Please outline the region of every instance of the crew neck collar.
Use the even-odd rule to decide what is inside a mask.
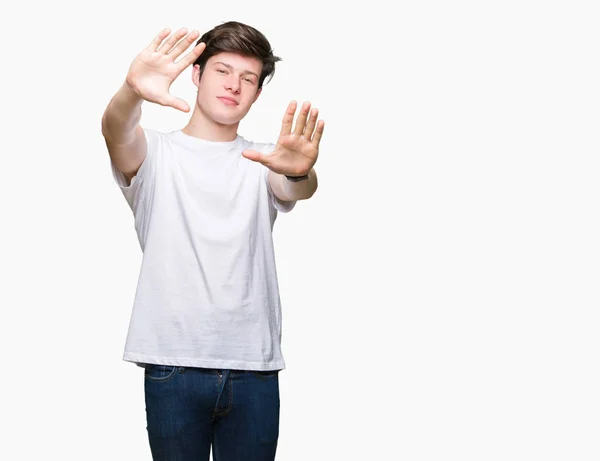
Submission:
[[[236,146],[242,138],[238,133],[233,141],[211,141],[186,134],[181,129],[170,132],[174,139],[187,147],[194,149],[200,148],[219,149],[227,149]]]

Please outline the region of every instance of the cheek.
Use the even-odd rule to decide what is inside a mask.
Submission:
[[[253,103],[253,98],[249,97],[250,98],[246,98],[241,102],[240,107],[241,109],[245,111],[249,109]]]
[[[216,101],[217,102],[216,96],[220,93],[213,87],[209,85],[202,85],[198,92],[198,98],[199,102],[202,102],[212,104]]]
[[[244,94],[244,99],[247,103],[248,104],[253,104],[256,99],[256,95],[257,93],[255,89],[248,89],[245,95]]]

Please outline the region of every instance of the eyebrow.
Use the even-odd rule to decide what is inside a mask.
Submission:
[[[220,64],[224,66],[229,69],[233,70],[233,66],[232,66],[229,64],[222,62],[219,61],[214,63],[215,64]],[[257,78],[259,78],[259,76],[255,73],[249,70],[245,70],[242,74],[251,74],[255,76]]]

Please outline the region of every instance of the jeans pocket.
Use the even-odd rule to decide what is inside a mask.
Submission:
[[[251,373],[255,376],[261,379],[273,379],[277,378],[279,374],[279,370],[269,370],[265,371],[261,370],[250,370]]]
[[[144,375],[147,380],[154,382],[163,382],[167,381],[173,377],[177,372],[179,367],[168,365],[147,364],[145,367]]]

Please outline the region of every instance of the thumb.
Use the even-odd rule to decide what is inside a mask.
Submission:
[[[166,95],[161,103],[164,106],[169,106],[181,111],[185,112],[189,112],[190,108],[188,104],[183,100],[179,98],[173,96],[169,94],[170,95]]]
[[[253,161],[265,164],[266,159],[265,155],[257,151],[249,149],[245,149],[247,150],[242,151],[242,155],[246,158]]]

